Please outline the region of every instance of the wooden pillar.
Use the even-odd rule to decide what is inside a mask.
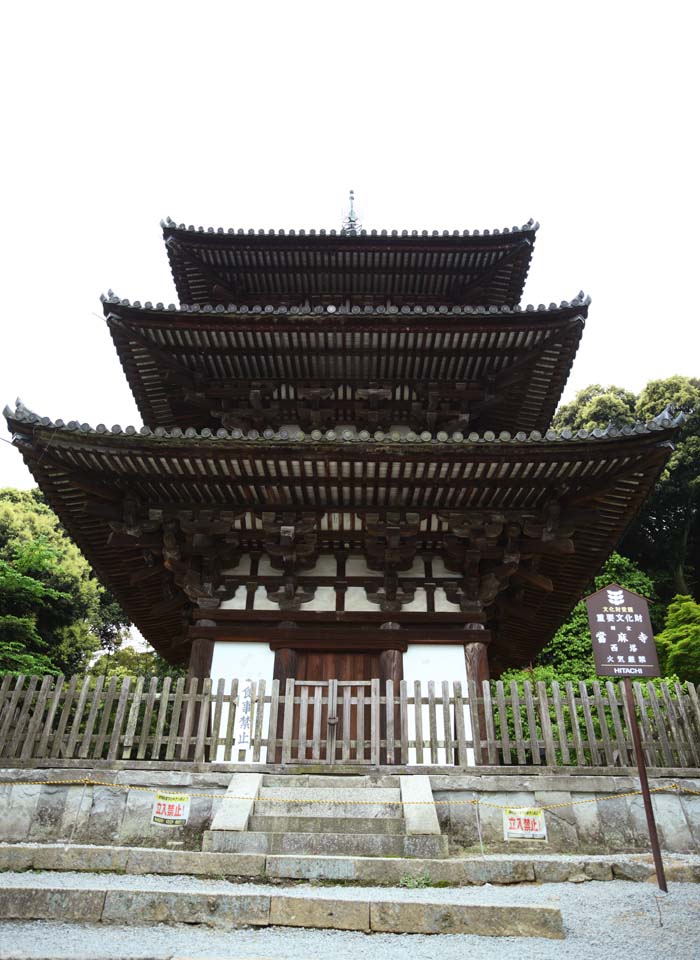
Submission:
[[[273,672],[273,679],[279,680],[279,691],[280,697],[285,696],[286,680],[292,678],[297,680],[298,655],[296,650],[289,648],[283,648],[275,651],[275,656]],[[280,744],[283,737],[284,729],[284,715],[289,706],[285,703],[284,709],[280,709],[278,715],[276,736]],[[273,763],[282,763],[282,747],[278,746],[275,751],[268,750],[268,756]]]
[[[488,660],[488,647],[487,642],[467,642],[464,647],[468,682],[474,682],[477,698],[482,692],[482,681],[491,679]],[[484,705],[479,703],[477,712],[480,737],[482,741],[486,739],[486,721]]]
[[[395,687],[395,691],[397,691],[399,682],[403,679],[403,654],[401,650],[388,649],[380,651],[379,661],[380,675],[380,679],[384,682],[389,679],[394,681]]]
[[[482,681],[490,679],[490,672],[488,658],[488,648],[486,642],[470,642],[465,645],[465,656],[468,680],[473,680],[480,690]]]
[[[195,677],[199,680],[198,688],[201,690],[203,680],[211,675],[211,669],[214,647],[214,640],[211,638],[200,638],[193,639],[188,667],[187,684],[188,687],[191,679]]]

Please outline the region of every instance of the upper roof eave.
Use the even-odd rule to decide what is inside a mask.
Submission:
[[[168,430],[162,427],[156,428],[114,425],[110,430],[102,423],[93,428],[89,423],[67,422],[41,417],[18,401],[14,410],[6,406],[3,413],[10,429],[27,425],[59,432],[64,435],[85,436],[92,435],[110,439],[149,438],[155,441],[162,440],[209,444],[231,441],[263,445],[276,441],[291,444],[331,444],[343,449],[348,443],[375,444],[447,445],[464,444],[468,445],[497,444],[517,445],[531,443],[544,443],[597,442],[657,433],[673,433],[686,418],[682,412],[674,417],[668,407],[656,418],[648,422],[618,428],[611,424],[605,429],[548,431],[544,434],[539,431],[519,432],[513,435],[503,430],[498,436],[491,431],[467,434],[438,432],[435,436],[429,432],[400,434],[378,431],[373,436],[367,431],[344,429],[339,436],[336,431],[315,430],[310,433],[266,430],[261,434],[256,430],[247,431],[220,429],[216,431],[205,428],[199,431],[194,428]]]
[[[427,240],[434,242],[438,240],[462,240],[466,238],[491,238],[502,235],[523,234],[535,234],[541,225],[532,218],[522,225],[518,226],[479,230],[473,229],[433,231],[421,230],[372,230],[362,229],[354,233],[333,229],[275,229],[253,229],[194,226],[175,222],[169,216],[159,221],[165,237],[179,234],[211,237],[240,238],[292,238],[306,240],[320,237],[356,241],[366,238],[374,239]]]

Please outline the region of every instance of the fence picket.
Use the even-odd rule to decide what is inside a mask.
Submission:
[[[40,679],[36,676],[31,676],[20,708],[18,717],[13,735],[9,745],[11,756],[16,756],[20,744],[23,740],[23,735],[25,726],[29,718],[32,705],[34,701],[34,695]]]
[[[544,743],[545,757],[547,765],[552,766],[556,765],[556,753],[555,751],[549,704],[546,687],[543,681],[537,681],[537,689],[540,726]]]
[[[228,709],[226,731],[224,745],[224,758],[225,762],[230,762],[233,755],[234,726],[238,691],[238,679],[232,679],[228,699]]]
[[[210,711],[212,679],[208,677],[203,679],[202,693],[196,734],[194,756],[194,762],[199,763],[203,762],[204,758],[207,735],[211,718]],[[259,741],[256,741],[256,747],[259,753]]]
[[[571,724],[574,747],[576,753],[577,763],[582,766],[586,765],[587,761],[583,747],[578,714],[578,705],[576,701],[576,696],[572,681],[566,681],[565,686],[566,696]]]
[[[698,724],[698,733],[697,738],[694,733],[692,718],[692,698],[688,697],[689,702],[686,705],[686,696],[680,683],[675,681],[675,689],[683,726],[685,731],[685,739],[692,757],[692,764],[697,767],[700,766],[700,721]],[[692,691],[692,684],[687,684],[688,689]]]
[[[88,757],[92,741],[93,733],[99,711],[100,699],[105,679],[104,675],[96,678],[92,693],[90,707],[88,715],[78,751],[78,757],[84,759]]]
[[[5,711],[0,730],[0,755],[9,755],[11,723],[17,709],[17,705],[20,699],[26,677],[25,675],[18,675],[15,684],[12,694],[9,698],[5,706]]]
[[[563,708],[559,684],[556,680],[553,680],[551,685],[552,691],[552,697],[555,713],[557,727],[558,745],[561,756],[561,761],[563,765],[568,765],[570,761],[568,738],[564,719]]]
[[[525,680],[523,683],[525,703],[532,761],[536,765],[541,765],[541,757],[540,748],[532,690],[530,681]]]
[[[436,702],[435,701],[435,682],[431,680],[428,683],[428,709],[430,740],[430,755],[432,764],[438,764],[437,729]]]
[[[131,677],[126,677],[123,681],[116,709],[114,723],[107,756],[107,759],[111,761],[115,760],[119,751],[120,738],[126,712],[131,683]]]
[[[164,680],[159,699],[159,706],[151,758],[159,761],[165,727],[165,722],[169,703],[172,678],[168,676]]]
[[[173,706],[170,721],[170,726],[166,749],[166,760],[173,760],[177,744],[184,687],[185,683],[185,679],[181,677],[177,680],[173,702]]]
[[[317,685],[314,692],[313,721],[312,736],[313,734],[312,749],[312,759],[318,761],[321,756],[322,739],[321,738],[321,730],[323,711],[323,688],[319,685]]]
[[[674,759],[673,754],[661,711],[659,703],[653,683],[647,682],[647,692],[654,719],[655,724],[658,734],[658,741],[661,747],[661,752],[664,766],[674,767]]]
[[[297,758],[302,761],[306,760],[307,746],[307,731],[309,698],[309,688],[307,684],[302,684],[300,694],[299,719],[298,747]]]
[[[653,767],[657,765],[657,758],[659,754],[657,751],[657,743],[653,735],[653,729],[650,722],[647,710],[647,705],[642,685],[638,682],[633,682],[633,689],[639,711],[639,721],[641,725],[641,731],[642,745],[646,755],[646,760],[648,765]],[[635,709],[634,701],[630,708]]]
[[[616,694],[614,686],[611,681],[606,681],[606,689],[608,702],[613,723],[618,751],[619,755],[620,765],[627,766],[629,762],[626,739],[621,722]]]
[[[489,764],[494,765],[498,765],[499,761],[498,744],[497,746],[494,722],[494,715],[490,684],[489,681],[484,680],[482,683],[482,691],[486,729],[487,749]]]
[[[415,737],[416,761],[419,765],[423,763],[423,742],[422,719],[422,694],[421,681],[414,681],[414,715]]]
[[[675,750],[678,760],[680,766],[688,766],[688,757],[677,714],[675,704],[671,697],[666,682],[660,683],[662,699],[665,709],[665,715],[667,726],[670,730],[670,736],[675,746]]]
[[[263,726],[266,697],[265,693],[266,689],[266,683],[264,679],[258,680],[257,698],[255,708],[255,727],[253,753],[253,762],[260,762],[261,750],[263,734]]]
[[[125,731],[122,752],[122,759],[130,759],[139,715],[145,677],[139,676],[132,696],[132,700]]]
[[[295,682],[293,678],[288,678],[286,682],[284,705],[283,732],[282,757],[282,763],[288,763],[291,759],[292,741],[294,717],[294,704]]]
[[[522,765],[526,764],[526,754],[522,723],[521,708],[517,681],[510,681],[510,701],[513,714],[513,719],[517,759],[518,764]]]
[[[65,755],[66,759],[72,759],[78,740],[82,718],[92,682],[92,678],[88,675],[84,680],[81,688],[66,748]]]
[[[356,759],[360,762],[364,761],[365,753],[365,688],[363,684],[359,684],[357,692],[357,729],[356,752]]]
[[[461,768],[466,769],[468,766],[468,751],[466,731],[462,685],[460,681],[453,682],[454,700],[454,710],[455,728],[457,744],[457,759]]]
[[[270,699],[270,708],[267,739],[267,743],[266,762],[274,762],[276,756],[277,746],[278,713],[279,709],[279,678],[273,678]]]
[[[63,738],[68,722],[78,680],[78,676],[73,676],[70,680],[68,687],[65,690],[61,714],[56,732],[54,736],[51,752],[51,758],[58,758],[63,749]]]
[[[595,766],[600,765],[600,756],[594,728],[591,706],[587,688],[585,682],[579,681],[579,691],[585,726],[588,746],[591,756],[591,763]]]
[[[381,727],[380,723],[381,713],[381,687],[379,678],[374,678],[371,682],[371,761],[374,766],[380,763],[381,744]]]
[[[483,762],[481,722],[479,705],[476,685],[471,677],[467,676],[467,681],[468,695],[474,755],[475,764],[480,766]]]
[[[40,690],[37,696],[36,704],[30,720],[26,736],[21,751],[21,759],[26,760],[31,758],[33,753],[34,747],[43,716],[49,691],[53,680],[52,676],[44,676]]]
[[[114,675],[110,680],[104,702],[103,707],[103,712],[93,754],[93,759],[102,759],[102,754],[111,717],[112,704],[114,700],[118,679]],[[54,744],[57,738],[54,736]]]
[[[158,678],[154,676],[151,678],[142,722],[137,753],[137,759],[140,760],[144,759],[146,754],[150,732],[151,725],[156,699],[158,684]]]
[[[190,749],[190,742],[198,699],[198,694],[199,678],[192,677],[189,685],[189,689],[183,698],[183,703],[185,710],[184,721],[182,725],[182,732],[180,750],[180,760],[187,760]]]
[[[503,681],[496,681],[496,697],[499,721],[501,750],[502,761],[506,766],[512,763],[510,737],[508,728],[506,704]]]
[[[442,712],[444,733],[445,749],[445,762],[453,765],[456,761],[456,746],[453,733],[453,725],[451,719],[449,685],[448,681],[442,681]]]
[[[408,730],[408,689],[406,680],[401,680],[399,684],[399,695],[400,705],[399,709],[400,721],[401,753],[401,762],[404,766],[409,763]],[[358,726],[360,713],[358,708]]]

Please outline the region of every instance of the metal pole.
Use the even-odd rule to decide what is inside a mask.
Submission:
[[[668,892],[667,885],[648,782],[645,759],[642,747],[640,733],[633,696],[632,682],[629,677],[624,677],[624,684],[631,730],[638,772],[656,873],[658,887],[664,892]]]

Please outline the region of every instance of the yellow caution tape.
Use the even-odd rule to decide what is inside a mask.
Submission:
[[[380,804],[396,806],[420,805],[457,804],[486,806],[498,809],[510,809],[513,804],[500,804],[478,798],[462,799],[437,799],[421,801],[386,800],[382,799],[350,800],[325,799],[320,797],[304,799],[289,797],[259,797],[241,796],[224,793],[200,793],[188,794],[178,789],[177,793],[190,799],[226,799],[252,802],[258,800],[267,803],[289,803],[337,805],[349,803],[356,805],[371,805]],[[153,794],[170,789],[166,787],[148,787],[96,780],[86,777],[72,780],[17,781],[16,785],[100,786],[123,790],[145,792]],[[643,795],[641,789],[622,793],[547,804],[537,804],[540,809],[549,810],[578,805]],[[664,786],[650,788],[650,793],[678,792],[677,793],[700,795],[700,791],[675,783]]]

